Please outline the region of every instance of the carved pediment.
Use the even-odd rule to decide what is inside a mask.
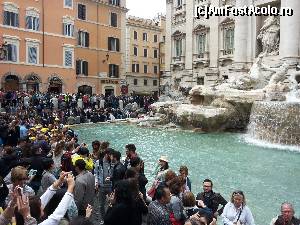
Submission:
[[[181,39],[185,38],[185,36],[186,34],[178,30],[176,30],[172,35],[173,38],[176,39]]]
[[[234,24],[235,22],[235,20],[233,18],[227,17],[219,23],[221,24],[219,25],[226,26],[224,25]]]
[[[210,28],[204,25],[200,24],[198,24],[193,30],[194,33],[203,32],[207,32]]]

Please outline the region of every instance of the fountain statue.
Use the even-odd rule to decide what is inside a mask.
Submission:
[[[278,144],[300,145],[300,128],[299,124],[300,114],[300,88],[298,83],[300,80],[300,72],[295,72],[293,68],[286,63],[281,61],[278,55],[280,37],[279,18],[272,16],[265,20],[257,38],[262,44],[262,53],[258,55],[248,73],[244,74],[234,72],[234,70],[228,72],[229,79],[217,79],[215,83],[210,85],[197,85],[192,88],[189,93],[190,103],[177,101],[176,104],[166,104],[160,103],[154,106],[158,112],[165,114],[165,122],[175,121],[183,127],[192,128],[206,132],[216,131],[241,130],[246,130],[248,126],[248,133],[252,138]],[[171,96],[179,90],[174,90],[170,84],[166,94]]]
[[[257,39],[261,40],[263,49],[263,53],[267,54],[268,55],[278,55],[279,49],[280,33],[280,29],[279,18],[274,16],[271,16],[265,20],[264,24],[260,30],[260,32],[257,38]]]

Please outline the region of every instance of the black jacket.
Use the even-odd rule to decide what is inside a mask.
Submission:
[[[116,183],[124,178],[126,170],[126,167],[120,162],[118,162],[118,163],[114,165],[113,169],[112,180],[113,187],[114,187]]]
[[[225,206],[227,203],[227,201],[218,193],[214,193],[216,192],[211,191],[211,195],[210,193],[209,197],[205,197],[204,192],[197,194],[196,200],[202,200],[207,207],[212,210],[212,213],[218,212],[219,215],[221,215]],[[221,207],[218,211],[219,205],[222,205],[222,209]]]
[[[292,219],[289,223],[286,223],[283,218],[282,216],[278,216],[278,218],[275,223],[274,225],[298,225],[300,224],[300,220],[294,217]]]

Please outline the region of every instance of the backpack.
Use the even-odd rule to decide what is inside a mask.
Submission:
[[[72,152],[66,152],[62,155],[61,160],[61,170],[67,172],[73,171],[72,156]]]

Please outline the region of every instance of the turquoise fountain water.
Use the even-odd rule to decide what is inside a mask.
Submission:
[[[80,141],[87,142],[91,149],[91,142],[96,139],[109,141],[112,147],[120,151],[124,157],[125,153],[124,146],[129,143],[136,144],[139,154],[145,162],[145,172],[150,184],[153,179],[152,173],[160,155],[167,155],[170,161],[170,167],[177,171],[180,165],[187,165],[189,169],[190,177],[192,181],[192,190],[195,194],[202,190],[202,180],[206,178],[211,178],[214,182],[214,187],[215,191],[219,192],[228,200],[233,190],[240,189],[244,191],[247,199],[247,203],[252,211],[257,225],[269,224],[271,219],[279,213],[280,204],[285,201],[289,201],[295,204],[296,215],[300,216],[300,156],[299,152],[295,151],[282,150],[260,147],[248,144],[244,140],[242,134],[233,134],[229,133],[215,134],[203,134],[181,131],[168,131],[156,129],[143,128],[127,125],[120,125],[107,124],[103,125],[86,125],[74,128],[79,133]]]

